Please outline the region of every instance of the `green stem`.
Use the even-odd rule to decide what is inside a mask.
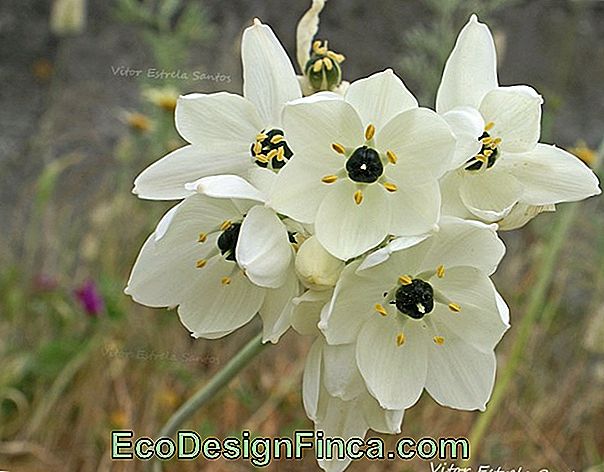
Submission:
[[[262,334],[260,333],[248,342],[239,353],[232,358],[223,369],[218,372],[212,379],[191,397],[174,413],[160,430],[159,437],[172,437],[183,424],[199,409],[209,401],[238,374],[266,347],[262,342]],[[160,462],[155,462],[152,467],[153,472],[161,472],[162,467]]]

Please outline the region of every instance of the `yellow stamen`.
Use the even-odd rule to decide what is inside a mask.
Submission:
[[[389,192],[393,192],[397,191],[398,188],[396,184],[388,182],[387,182],[383,184],[384,188]]]
[[[411,276],[407,275],[401,275],[398,280],[401,285],[407,285],[411,284],[413,280]]]
[[[390,150],[386,151],[387,160],[392,164],[396,164],[398,159],[398,158],[394,152]]]
[[[345,60],[345,56],[342,54],[336,53],[333,51],[327,51],[327,56],[337,63],[340,63],[344,61]]]
[[[317,60],[313,65],[313,71],[315,72],[319,72],[321,71],[323,66],[323,62],[321,60]]]
[[[363,194],[361,190],[357,190],[354,194],[353,196],[356,204],[359,205],[362,203],[363,199]]]
[[[444,265],[439,265],[436,270],[436,274],[438,278],[443,278],[445,275],[445,269]]]
[[[259,154],[255,156],[256,161],[263,163],[268,163],[270,159],[265,155],[263,154]]]
[[[444,337],[440,336],[434,336],[433,339],[434,343],[440,346],[442,346],[443,345],[445,341]]]
[[[383,305],[379,304],[376,304],[375,307],[376,312],[383,316],[387,316],[387,312]]]
[[[493,144],[498,145],[502,142],[502,139],[498,137],[494,139]]]
[[[331,146],[334,151],[340,154],[345,154],[346,152],[344,146],[343,146],[340,144],[336,143],[332,143]]]
[[[256,141],[261,142],[265,140],[268,136],[267,135],[263,133],[259,133],[256,137]]]
[[[312,48],[315,53],[318,53],[321,47],[321,41],[319,40],[317,40],[313,42]]]
[[[219,230],[221,231],[225,231],[231,227],[232,226],[232,222],[230,220],[226,220],[220,225]]]
[[[279,147],[277,152],[277,156],[276,157],[278,161],[284,161],[285,159],[284,153],[284,149],[283,147]]]
[[[324,67],[329,71],[333,69],[333,64],[332,60],[328,57],[323,58]]]
[[[284,140],[284,137],[281,135],[276,135],[272,137],[270,141],[273,144],[278,144]]]
[[[253,151],[256,156],[262,152],[262,144],[259,142],[255,142],[253,146]]]
[[[487,149],[483,150],[484,157],[485,155],[487,158],[491,156],[492,155],[494,151],[491,149]]]
[[[196,263],[196,267],[200,269],[204,267],[207,263],[207,260],[203,259],[199,259]]]
[[[199,232],[198,241],[200,243],[204,243],[207,239],[207,233],[202,233],[204,232],[200,233]]]
[[[482,143],[487,145],[493,142],[493,138],[489,136],[482,138],[481,141]]]
[[[222,286],[223,285],[229,285],[231,282],[231,278],[227,276],[226,276],[221,279]]]
[[[277,156],[278,154],[278,150],[276,149],[272,149],[267,155],[267,159],[270,160]]]
[[[372,139],[374,137],[375,133],[375,127],[373,124],[369,124],[366,129],[365,132],[365,139],[368,141]]]
[[[496,124],[492,121],[490,121],[485,124],[484,130],[487,131],[491,130],[494,126]]]
[[[324,176],[321,180],[323,183],[330,184],[335,182],[339,178],[335,175],[326,175],[328,176]]]
[[[461,307],[459,304],[451,302],[451,303],[448,304],[448,308],[453,312],[458,313],[461,311]]]
[[[402,346],[405,342],[406,338],[403,332],[401,332],[397,335],[396,339],[396,343],[398,347]]]
[[[487,163],[488,159],[485,155],[479,154],[475,156],[475,158],[476,160],[481,162],[483,163]]]

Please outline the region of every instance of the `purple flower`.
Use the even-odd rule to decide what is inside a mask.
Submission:
[[[100,292],[97,286],[93,280],[88,279],[79,286],[74,292],[74,296],[88,315],[93,316],[99,316],[104,310],[104,301]]]

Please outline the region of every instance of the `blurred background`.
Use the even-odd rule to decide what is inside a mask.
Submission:
[[[138,436],[154,436],[173,411],[226,363],[259,328],[255,322],[228,338],[216,341],[192,340],[173,311],[145,309],[122,294],[138,249],[169,203],[140,201],[130,193],[134,177],[150,163],[183,144],[172,125],[177,95],[188,92],[241,91],[240,37],[255,16],[271,25],[293,59],[295,55],[295,25],[311,1],[307,0],[1,0],[0,11],[0,469],[16,471],[142,471],[142,463],[110,461],[110,430],[132,428]],[[594,472],[604,470],[604,204],[601,198],[559,207],[558,213],[539,216],[524,229],[503,235],[509,251],[494,280],[511,307],[512,328],[497,349],[499,368],[495,394],[486,415],[441,408],[426,395],[406,414],[402,435],[414,437],[471,436],[473,449],[472,465],[483,463],[508,469]],[[328,0],[318,38],[329,40],[331,48],[346,55],[344,77],[350,81],[392,66],[425,106],[432,106],[441,71],[459,30],[474,11],[492,27],[499,52],[501,84],[528,83],[544,95],[543,140],[572,150],[590,166],[598,167],[604,135],[604,1],[483,0]],[[224,437],[248,428],[254,435],[289,435],[296,429],[311,429],[301,403],[301,374],[310,340],[288,332],[282,343],[269,347],[208,406],[189,419],[187,427],[205,435]],[[250,471],[249,462],[165,463],[165,470]],[[354,463],[349,470],[427,471],[429,463]],[[270,470],[318,470],[310,454],[304,460],[272,463]],[[391,447],[398,438],[383,436]]]

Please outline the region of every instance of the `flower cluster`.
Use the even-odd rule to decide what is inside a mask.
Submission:
[[[134,191],[142,199],[181,200],[162,220],[143,246],[125,291],[138,302],[152,307],[178,307],[179,318],[194,337],[222,338],[260,314],[265,341],[276,342],[289,328],[316,338],[308,355],[303,381],[304,406],[310,419],[329,436],[363,436],[369,428],[386,433],[399,433],[404,411],[415,404],[424,389],[441,405],[467,410],[484,409],[493,388],[496,364],[494,348],[509,326],[509,310],[490,279],[506,251],[496,231],[518,227],[558,203],[579,200],[601,193],[596,176],[577,158],[556,146],[539,143],[542,98],[532,87],[498,85],[494,42],[488,27],[472,16],[461,32],[445,67],[434,110],[423,107],[390,68],[349,84],[341,81],[344,56],[328,49],[327,42],[313,41],[323,1],[316,1],[300,23],[298,60],[302,76],[297,77],[289,57],[269,27],[256,20],[242,35],[243,93],[190,94],[179,97],[175,112],[176,128],[188,144],[150,166],[136,179]],[[324,469],[343,470],[347,461],[321,462]]]

